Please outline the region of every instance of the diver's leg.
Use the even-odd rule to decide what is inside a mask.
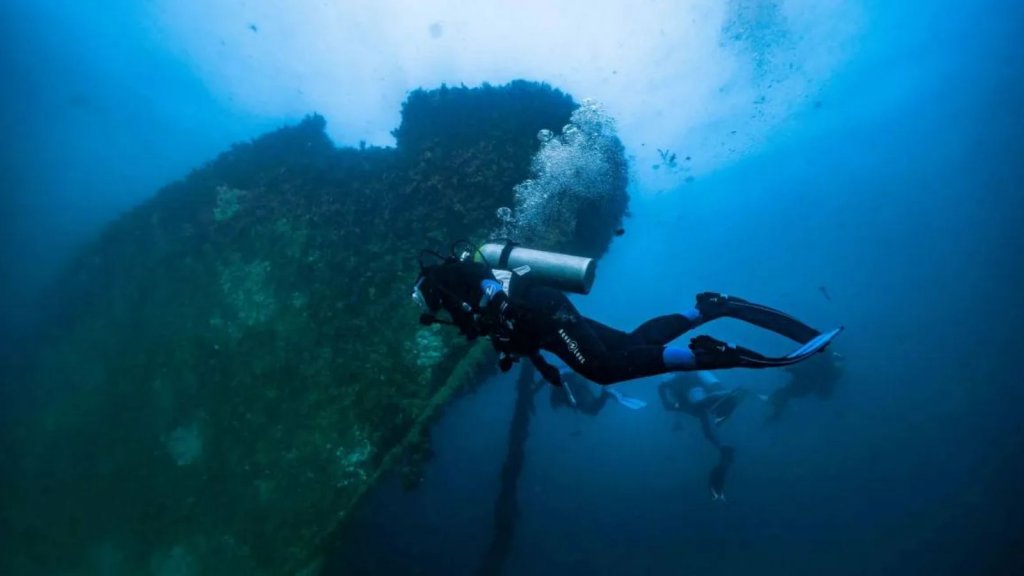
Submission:
[[[667,367],[664,358],[665,346],[634,345],[634,339],[627,334],[581,316],[562,315],[559,320],[552,322],[550,327],[545,330],[548,334],[541,345],[543,349],[555,354],[575,371],[595,383],[606,385],[633,379],[661,374],[676,370]],[[682,350],[692,360],[694,355],[687,350]]]
[[[752,368],[771,367],[771,360],[756,352],[742,347],[724,343],[707,336],[699,336],[692,339],[688,348],[669,346],[656,347],[648,346],[634,348],[636,354],[641,354],[640,349],[656,350],[660,351],[657,358],[660,362],[660,371],[656,370],[647,375],[681,371],[694,371],[743,367]],[[647,363],[655,364],[655,359],[647,359]],[[651,356],[653,352],[646,351],[642,353]]]
[[[541,327],[544,336],[538,344],[540,348],[556,355],[575,372],[592,381],[601,384],[608,384],[625,379],[607,368],[612,357],[609,346],[617,348],[624,346],[630,339],[627,334],[582,316],[567,297],[563,294],[550,291],[551,302],[547,303],[547,309],[554,312],[546,316]]]
[[[712,403],[708,406],[708,410],[714,418],[716,424],[720,424],[729,419],[745,396],[745,393],[743,389],[738,388],[733,390],[716,393]]]
[[[628,335],[638,344],[649,345],[665,345],[674,340],[686,332],[702,324],[701,314],[697,309],[693,308],[681,314],[672,314],[656,317],[645,322]]]
[[[708,410],[700,410],[700,418],[702,431],[706,439],[717,448],[721,449],[722,445],[718,437],[716,427],[713,420],[713,417]]]
[[[533,308],[544,312],[539,319],[534,320],[536,331],[543,334],[536,343],[540,348],[556,355],[575,372],[596,383],[603,385],[685,369],[697,369],[693,353],[686,349],[672,348],[673,352],[661,345],[638,345],[638,338],[581,315],[571,302],[563,293],[553,290],[535,290]],[[667,354],[676,360],[670,368],[665,359]],[[689,368],[678,367],[679,362],[685,362],[689,359]]]
[[[758,352],[736,345],[723,342],[709,336],[703,335],[691,339],[689,351],[694,357],[695,364],[699,370],[737,368],[736,367],[758,368],[770,366],[768,358]]]
[[[541,344],[542,348],[556,354],[575,371],[594,382],[605,385],[670,372],[744,367],[749,368],[762,368],[786,365],[802,361],[809,353],[778,358],[769,358],[749,349],[721,342],[708,336],[699,336],[692,339],[688,348],[653,345],[634,345],[632,336],[580,316],[572,308],[576,315],[562,315],[556,320],[552,320],[547,330],[548,335]]]
[[[772,359],[745,348],[723,343],[707,336],[700,336],[692,340],[689,348],[658,346],[630,346],[623,348],[606,348],[589,329],[562,329],[558,334],[564,338],[564,343],[555,340],[545,344],[544,349],[556,354],[577,372],[594,382],[604,385],[672,372],[735,368],[768,368],[799,361],[799,359]]]
[[[697,307],[700,322],[705,322],[722,317],[734,318],[770,330],[802,344],[807,342],[819,335],[819,331],[809,326],[790,315],[769,307],[747,301],[737,297],[713,292],[704,292],[697,295]]]
[[[742,367],[752,368],[769,367],[769,359],[759,353],[749,349],[719,341],[709,336],[701,336],[692,339],[688,348],[672,347],[663,347],[662,359],[665,367],[665,372],[722,369]]]
[[[727,473],[734,459],[735,449],[730,446],[722,446],[720,449],[720,457],[719,462],[712,470],[709,475],[709,487],[713,500],[718,500],[725,501],[724,488]]]
[[[592,319],[580,316],[580,320],[588,325],[594,334],[601,342],[604,347],[609,350],[625,348],[635,344],[635,341],[631,335]]]
[[[664,346],[645,346],[609,349],[604,347],[597,338],[593,338],[588,328],[576,327],[576,330],[564,329],[559,333],[565,337],[565,341],[545,345],[544,349],[554,353],[577,372],[593,382],[603,385],[608,385],[629,380],[662,374],[671,371],[666,368],[662,358]]]

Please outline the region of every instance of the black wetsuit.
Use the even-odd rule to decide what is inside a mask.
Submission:
[[[563,292],[542,286],[526,284],[521,293],[516,294],[517,285],[512,291],[511,299],[517,314],[514,320],[515,332],[510,350],[532,357],[538,349],[555,354],[575,372],[589,380],[601,384],[608,384],[665,373],[667,369],[662,357],[665,346],[696,325],[681,314],[664,315],[650,320],[628,333],[610,327],[582,315]]]
[[[665,345],[696,325],[682,314],[672,314],[652,319],[628,334],[583,316],[562,291],[533,283],[528,276],[513,275],[508,293],[487,294],[487,284],[496,281],[490,268],[482,264],[467,262],[439,267],[432,278],[436,287],[430,295],[432,308],[447,310],[462,333],[469,338],[489,335],[497,350],[514,358],[527,357],[533,361],[546,380],[559,384],[558,370],[546,363],[538,353],[542,350],[555,354],[575,372],[596,383],[607,384],[668,372],[662,357]]]
[[[818,331],[781,312],[736,298],[714,293],[698,294],[698,307],[685,314],[668,314],[648,320],[631,332],[623,332],[582,315],[563,292],[533,282],[528,275],[512,274],[506,293],[489,267],[479,263],[450,261],[423,271],[416,290],[422,289],[426,307],[433,312],[420,317],[424,323],[437,322],[435,315],[441,308],[449,312],[453,322],[468,339],[486,335],[503,356],[501,366],[506,371],[520,357],[529,357],[547,381],[560,385],[558,370],[546,362],[539,353],[543,350],[555,354],[576,373],[593,382],[604,385],[676,371],[739,367],[761,368],[781,365],[753,351],[720,342],[708,336],[699,336],[691,340],[689,350],[665,346],[692,328],[719,317],[730,316],[767,328],[802,344],[819,335]],[[782,363],[799,361],[782,359]]]

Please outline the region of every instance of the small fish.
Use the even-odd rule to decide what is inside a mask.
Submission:
[[[818,288],[826,300],[831,302],[832,300],[828,290],[826,286],[822,285],[818,287]]]
[[[622,236],[625,232],[624,228],[620,228],[622,227],[618,228],[614,231],[615,236]]]
[[[254,24],[249,24],[248,27],[252,32],[257,33],[258,33],[258,27]]]

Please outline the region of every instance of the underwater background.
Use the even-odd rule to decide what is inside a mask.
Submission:
[[[897,3],[776,1],[523,4],[341,3],[336,9],[254,3],[10,2],[3,4],[2,187],[0,206],[3,374],[0,572],[15,574],[564,574],[1017,574],[1024,564],[1022,401],[1016,357],[1021,346],[1024,90],[1024,7],[1015,1]],[[780,422],[766,422],[767,407],[755,397],[785,383],[783,371],[721,371],[722,383],[754,391],[721,430],[737,451],[725,504],[707,497],[707,472],[716,456],[695,422],[662,410],[653,378],[615,386],[649,405],[635,412],[611,403],[595,417],[551,406],[548,389],[524,394],[518,371],[497,375],[492,357],[445,332],[423,332],[408,297],[419,249],[504,232],[509,208],[535,245],[601,257],[594,290],[573,300],[584,314],[627,330],[652,316],[689,308],[697,291],[717,290],[771,304],[821,327],[846,326],[834,349],[845,356],[845,371],[832,397],[795,399]],[[772,352],[782,344],[763,332],[721,320],[699,331]]]

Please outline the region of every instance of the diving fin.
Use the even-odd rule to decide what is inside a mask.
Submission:
[[[830,331],[819,334],[792,352],[782,357],[768,357],[749,349],[726,343],[705,335],[698,336],[692,339],[689,346],[696,358],[699,369],[733,368],[737,367],[756,368],[779,367],[795,364],[807,359],[826,348],[839,333],[843,331],[843,326]]]
[[[794,362],[799,362],[822,350],[831,343],[831,341],[845,328],[841,326],[833,330],[820,334],[786,356],[785,358],[794,360]]]
[[[611,395],[618,403],[627,408],[635,410],[643,408],[648,404],[644,401],[639,399],[626,396],[616,390],[609,388],[605,388],[605,391]]]
[[[818,334],[817,330],[786,313],[772,308],[736,297],[714,292],[704,292],[697,295],[697,308],[705,322],[724,316],[737,319],[767,329],[799,343],[807,342]]]

